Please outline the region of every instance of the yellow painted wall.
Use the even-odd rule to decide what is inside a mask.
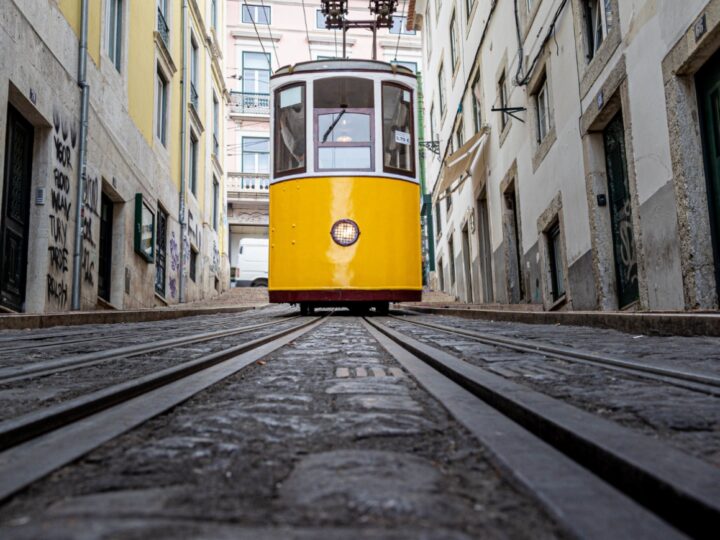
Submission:
[[[100,62],[100,47],[102,4],[101,0],[90,0],[88,7],[88,48],[91,58],[97,66]],[[81,8],[82,4],[81,0],[58,0],[58,6],[63,15],[69,23],[79,40],[81,27]]]
[[[150,146],[154,146],[153,127],[155,92],[155,56],[154,33],[156,26],[156,3],[151,1],[130,2],[128,7],[127,44],[127,60],[126,64],[127,74],[128,103],[130,116]]]

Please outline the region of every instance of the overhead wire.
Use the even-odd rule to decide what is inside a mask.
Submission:
[[[243,3],[248,12],[258,41],[268,63],[269,68],[271,72],[273,71],[270,59],[268,54],[265,49],[264,45],[260,36],[251,10],[247,3],[247,0],[243,0]]]
[[[272,32],[270,24],[267,17],[265,17],[265,22],[268,29],[270,38],[275,56],[275,59],[279,68],[281,64],[280,64],[275,42]],[[265,9],[264,0],[260,0],[264,11]]]
[[[312,60],[312,54],[311,50],[309,33],[307,19],[306,9],[304,0],[302,0],[302,6],[303,16],[306,34],[309,57],[309,60]]]

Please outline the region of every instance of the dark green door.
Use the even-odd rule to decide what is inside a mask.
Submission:
[[[0,304],[15,311],[23,311],[25,299],[30,196],[34,129],[12,106],[8,108],[2,201],[2,213],[0,217]]]
[[[716,53],[697,75],[698,97],[700,108],[706,170],[707,187],[711,227],[714,250],[716,277],[716,285],[720,294],[720,53]]]
[[[619,306],[623,308],[638,300],[639,296],[637,258],[633,229],[631,199],[628,182],[625,137],[622,113],[618,113],[608,125],[603,133],[605,150],[609,195],[613,245]]]

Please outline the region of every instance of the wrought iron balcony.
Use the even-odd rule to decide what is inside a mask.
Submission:
[[[269,116],[270,112],[270,94],[236,92],[232,91],[230,96],[231,112],[237,114]]]
[[[157,29],[165,45],[168,49],[170,48],[169,35],[169,28],[163,13],[161,9],[158,6],[157,13]]]
[[[199,111],[199,98],[198,93],[193,82],[191,82],[190,85],[190,101],[196,111]]]
[[[269,192],[269,173],[243,172],[239,173],[229,173],[226,179],[226,189],[229,194],[233,192],[243,194],[258,194],[267,196]],[[230,199],[233,197],[229,195]]]

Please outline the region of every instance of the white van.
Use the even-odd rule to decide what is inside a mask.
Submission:
[[[233,279],[233,287],[268,287],[268,238],[242,238],[239,243],[237,262],[234,268]]]

